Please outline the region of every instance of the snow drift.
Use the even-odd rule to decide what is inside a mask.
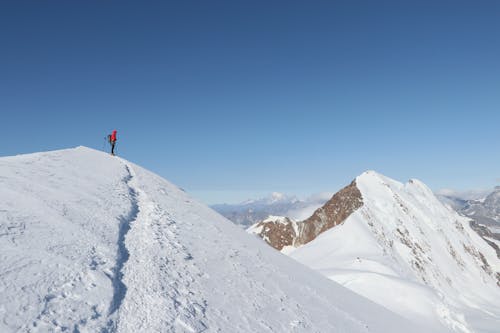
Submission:
[[[187,194],[167,181],[130,162],[84,147],[74,149],[0,158],[0,332],[327,332],[419,332],[428,331],[354,293],[275,251],[256,238],[249,235],[209,208],[192,200]]]

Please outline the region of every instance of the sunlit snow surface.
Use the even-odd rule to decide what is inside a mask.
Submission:
[[[73,149],[11,157],[0,158],[0,332],[285,332],[421,332],[428,331],[337,284],[279,253],[260,240],[246,233],[207,207],[194,201],[183,191],[161,178],[127,161],[83,147]]]
[[[496,284],[495,272],[500,271],[500,262],[494,250],[470,228],[468,220],[442,205],[425,185],[416,179],[403,184],[371,171],[358,177],[356,183],[362,194],[364,205],[354,213],[341,225],[322,234],[313,241],[295,250],[287,248],[285,252],[295,259],[320,272],[333,280],[415,322],[425,323],[432,327],[446,326],[458,332],[500,332],[500,288]],[[483,267],[482,255],[491,267]]]

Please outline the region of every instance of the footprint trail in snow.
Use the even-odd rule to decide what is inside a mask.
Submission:
[[[117,312],[116,324],[112,323],[111,327],[119,332],[149,331],[176,332],[203,332],[207,327],[204,321],[207,301],[197,295],[189,288],[195,277],[203,275],[193,262],[191,253],[177,240],[176,223],[167,212],[162,209],[159,205],[149,199],[145,192],[140,189],[135,178],[135,173],[132,165],[124,164],[130,176],[127,181],[133,202],[133,206],[137,206],[137,213],[133,214],[134,220],[129,221],[130,229],[124,239],[125,247],[128,252],[128,259],[123,266],[121,274],[123,284],[126,288],[126,293]]]

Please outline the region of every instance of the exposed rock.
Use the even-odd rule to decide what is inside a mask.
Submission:
[[[297,222],[291,221],[288,217],[271,216],[269,218],[263,221],[258,223],[250,228],[249,231],[256,234],[263,239],[270,245],[278,250],[282,250],[284,246],[289,246],[293,244],[294,240],[297,236],[294,226]]]
[[[298,246],[305,244],[315,239],[320,234],[344,222],[349,216],[363,205],[363,202],[361,193],[357,187],[355,180],[352,183],[338,192],[322,207],[315,211],[313,215],[298,225],[299,227],[299,236],[293,245]]]
[[[273,247],[279,250],[286,246],[299,246],[307,243],[313,240],[320,234],[344,222],[349,216],[363,205],[362,195],[356,185],[355,180],[352,183],[338,192],[322,207],[315,211],[311,217],[301,222],[294,222],[287,218],[279,217],[272,217],[257,224],[251,227],[248,231],[258,235]]]

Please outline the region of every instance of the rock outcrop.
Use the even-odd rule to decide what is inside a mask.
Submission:
[[[313,240],[320,234],[344,222],[349,216],[363,205],[362,195],[356,185],[355,180],[352,183],[338,192],[322,207],[315,211],[311,217],[301,222],[296,222],[284,217],[271,217],[252,226],[248,231],[257,235],[263,239],[270,245],[276,249],[281,250],[286,246],[292,246],[296,247],[307,243]]]
[[[275,216],[269,216],[268,218],[256,224],[248,229],[248,232],[256,234],[263,239],[270,245],[276,249],[281,251],[286,246],[292,245],[297,237],[297,222],[291,220],[287,217]]]

